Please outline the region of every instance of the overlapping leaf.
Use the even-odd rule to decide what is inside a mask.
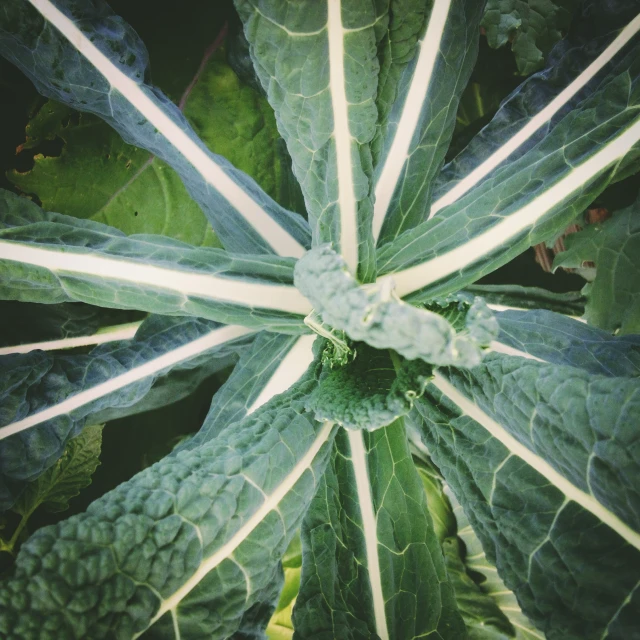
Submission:
[[[460,366],[473,366],[481,361],[482,346],[486,346],[497,333],[497,324],[491,313],[479,298],[469,309],[465,323],[466,329],[457,334],[449,321],[441,315],[403,303],[394,296],[391,287],[383,288],[378,287],[368,288],[360,286],[350,273],[344,260],[328,246],[322,246],[313,249],[295,264],[295,285],[313,304],[315,309],[329,325],[342,330],[353,340],[366,342],[371,346],[381,349],[392,349],[410,360],[418,358],[433,364],[454,364]]]
[[[514,162],[545,137],[568,112],[576,107],[607,80],[608,69],[629,51],[640,29],[637,3],[633,0],[622,0],[616,3],[587,0],[581,5],[579,18],[573,24],[569,36],[558,43],[549,57],[546,68],[520,84],[504,102],[489,124],[482,129],[456,158],[446,166],[437,178],[434,190],[434,202],[431,208],[432,216],[458,199],[508,161]]]
[[[208,415],[199,432],[190,440],[184,443],[180,448],[190,448],[212,439],[224,428],[233,422],[239,421],[256,410],[274,396],[284,392],[302,378],[314,359],[313,347],[316,335],[294,337],[270,333],[260,333],[254,340],[251,347],[243,355],[234,370],[225,383],[214,396]]]
[[[640,137],[640,119],[638,115],[640,72],[640,35],[635,45],[627,47],[624,54],[612,64],[614,68],[589,98],[563,118],[543,140],[517,160],[495,171],[492,176],[428,221],[405,233],[379,251],[378,266],[381,273],[392,274],[400,296],[412,295],[412,299],[419,300],[457,290],[507,262],[531,245],[545,240],[564,229],[603,189],[618,172],[622,172],[637,157]]]
[[[56,348],[70,348],[86,341],[92,345],[99,341],[98,334],[112,335],[126,327],[127,334],[132,337],[144,314],[129,311],[106,309],[81,303],[65,303],[44,305],[11,301],[0,301],[0,354],[12,353],[40,348],[44,350]]]
[[[140,329],[135,340],[120,341],[98,346],[86,355],[54,355],[41,351],[0,357],[0,374],[2,378],[2,408],[0,412],[0,493],[2,510],[10,507],[26,482],[36,478],[59,458],[68,440],[78,434],[89,420],[97,421],[116,408],[120,409],[120,416],[127,413],[149,394],[155,381],[172,370],[192,370],[204,364],[208,373],[218,357],[226,363],[236,347],[235,342],[245,340],[250,333],[242,327],[228,327],[201,319],[151,317]]]
[[[0,51],[28,75],[41,93],[80,110],[95,113],[114,127],[125,141],[146,149],[173,167],[183,180],[190,194],[202,208],[223,243],[230,251],[300,256],[308,242],[308,228],[301,218],[284,210],[263,192],[251,178],[236,169],[224,158],[211,153],[195,134],[179,109],[160,92],[143,83],[147,64],[147,53],[137,34],[101,1],[51,0],[11,0],[4,3],[0,26]]]
[[[299,333],[304,326],[300,315],[309,311],[309,305],[291,284],[293,263],[291,259],[269,256],[234,256],[219,249],[195,248],[167,237],[144,235],[127,237],[120,231],[95,222],[43,211],[31,202],[8,192],[0,192],[0,298],[34,302],[54,303],[75,300],[117,308],[136,309],[165,314],[191,314],[229,323],[242,322],[257,328],[267,327],[286,332]]]
[[[433,458],[467,513],[491,563],[495,563],[508,588],[515,592],[524,611],[549,638],[592,639],[608,634],[613,638],[632,636],[638,607],[637,572],[640,544],[639,498],[635,481],[640,461],[635,447],[640,388],[637,378],[615,378],[593,375],[571,367],[549,365],[503,356],[491,356],[471,373],[451,370],[439,375],[426,393],[431,402],[420,401],[416,405],[424,419],[423,438]]]
[[[148,628],[160,636],[224,638],[252,627],[267,594],[272,594],[274,581],[278,585],[279,560],[310,502],[329,455],[332,436],[331,424],[319,425],[305,416],[300,405],[305,382],[243,421],[232,425],[209,443],[164,459],[92,504],[86,513],[40,531],[23,546],[17,560],[15,574],[4,583],[0,596],[0,632],[8,639],[87,638],[139,637]],[[19,605],[13,594],[20,594]]]
[[[464,637],[464,626],[456,609],[453,591],[447,578],[441,550],[426,508],[426,497],[409,452],[402,421],[373,432],[340,432],[336,438],[332,459],[304,521],[303,528],[303,570],[300,591],[294,609],[295,638],[324,637],[352,639],[378,638],[409,639],[427,635],[454,640]]]

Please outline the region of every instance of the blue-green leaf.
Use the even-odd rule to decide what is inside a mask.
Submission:
[[[372,165],[370,142],[374,136],[377,119],[376,98],[378,69],[377,45],[384,34],[387,23],[388,0],[367,1],[357,0],[278,0],[267,3],[254,0],[236,0],[236,6],[245,25],[245,32],[258,76],[275,111],[279,129],[286,142],[293,161],[293,168],[304,194],[315,244],[331,242],[344,257],[350,270],[364,281],[370,281],[375,275],[374,243],[370,230],[373,210],[371,183]]]
[[[416,52],[400,78],[392,108],[384,118],[380,132],[382,148],[375,169],[375,201],[373,223],[374,238],[381,244],[391,241],[404,231],[422,222],[428,213],[434,179],[440,170],[454,129],[458,103],[475,63],[478,45],[479,26],[483,5],[481,0],[434,0],[421,30]],[[407,20],[406,11],[400,9],[398,21]],[[413,25],[420,26],[420,13],[412,19]],[[421,1],[422,12],[428,4]]]
[[[604,331],[558,314],[543,310],[509,310],[497,314],[500,330],[500,334],[497,341],[500,345],[506,345],[514,349],[549,363],[577,367],[598,375],[613,376],[640,376],[640,336],[628,336],[614,337]]]
[[[482,366],[468,372],[452,370],[439,372],[417,407],[424,420],[422,435],[431,456],[465,510],[491,563],[495,564],[507,587],[515,592],[523,612],[552,640],[590,640],[604,637],[625,638],[634,636],[640,603],[637,568],[640,557],[640,498],[636,481],[640,460],[636,446],[637,418],[640,413],[640,384],[637,378],[614,378],[595,375],[574,368],[551,365],[505,356],[488,356]]]
[[[600,87],[610,67],[626,55],[640,31],[640,18],[636,0],[620,0],[614,3],[589,0],[582,3],[580,19],[575,21],[568,37],[558,43],[549,57],[546,68],[520,84],[504,102],[489,124],[481,130],[459,155],[445,167],[436,180],[431,216],[437,215],[439,211],[451,204],[488,177],[506,162],[514,162],[543,139],[570,110],[580,106],[581,102]]]
[[[23,71],[34,83],[41,93],[80,110],[95,113],[114,127],[125,141],[146,149],[172,166],[181,177],[190,193],[204,211],[225,247],[232,251],[250,253],[271,253],[300,257],[308,243],[308,227],[301,217],[286,211],[265,194],[251,178],[236,169],[222,157],[211,153],[196,135],[178,108],[158,90],[144,83],[148,58],[146,50],[136,33],[101,0],[7,0],[0,15],[0,52]]]
[[[293,260],[274,256],[235,256],[220,249],[196,248],[163,236],[140,235],[127,237],[120,231],[95,222],[43,211],[34,204],[9,192],[0,192],[0,298],[34,302],[56,303],[69,300],[76,300],[109,307],[135,309],[170,315],[195,315],[229,323],[242,322],[256,328],[271,328],[291,333],[304,332],[301,315],[309,312],[311,306],[292,285]]]
[[[0,509],[9,508],[26,483],[34,479],[57,461],[69,439],[77,435],[88,422],[115,416],[112,410],[134,407],[149,394],[155,381],[170,371],[190,370],[220,358],[225,363],[234,352],[238,341],[246,341],[251,332],[242,327],[221,325],[207,320],[153,316],[142,325],[134,340],[117,341],[95,347],[89,354],[54,355],[41,351],[0,357],[0,370],[2,397],[0,418]]]
[[[464,626],[456,609],[453,591],[447,577],[441,550],[426,507],[426,496],[410,455],[402,421],[398,422],[373,432],[360,431],[340,432],[336,438],[331,463],[325,474],[304,521],[302,532],[303,546],[303,568],[300,591],[294,609],[295,638],[326,638],[398,640],[429,636],[453,640],[465,638]]]
[[[316,335],[307,335],[296,337],[264,332],[259,334],[254,340],[250,349],[245,352],[227,380],[215,394],[207,417],[198,433],[181,447],[190,448],[212,439],[224,428],[233,422],[240,421],[277,395],[284,392],[299,381],[307,372],[314,360],[313,347]]]
[[[366,342],[377,349],[392,349],[410,360],[418,358],[433,364],[454,364],[465,367],[472,366],[480,362],[482,355],[482,346],[487,346],[499,329],[493,316],[479,298],[469,307],[464,330],[457,333],[447,319],[438,313],[406,304],[395,297],[391,286],[378,286],[364,287],[358,284],[349,271],[345,261],[328,246],[322,246],[313,249],[297,262],[295,268],[295,285],[310,301],[328,324],[345,332],[353,340]]]
[[[279,563],[315,492],[332,447],[333,429],[330,424],[319,425],[303,413],[301,401],[311,380],[221,432],[217,438],[193,449],[164,459],[93,503],[85,513],[39,531],[21,547],[14,574],[4,581],[0,594],[0,633],[6,638],[26,640],[137,638],[148,630],[155,637],[222,639],[254,629],[281,578]]]

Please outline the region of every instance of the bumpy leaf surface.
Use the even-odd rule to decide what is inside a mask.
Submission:
[[[491,563],[496,565],[507,587],[515,592],[523,610],[550,640],[565,638],[590,640],[608,634],[613,638],[633,637],[638,609],[637,568],[640,557],[640,501],[635,480],[640,464],[637,449],[637,416],[640,410],[640,387],[637,378],[615,378],[593,375],[571,367],[548,365],[505,356],[488,356],[483,365],[470,372],[450,370],[438,376],[425,394],[431,401],[415,403],[424,419],[423,437],[427,448],[468,515]]]
[[[410,411],[416,398],[421,396],[431,375],[431,366],[421,361],[408,361],[382,350],[376,350],[363,343],[354,344],[355,358],[343,367],[325,366],[317,388],[309,397],[308,408],[314,411],[318,420],[330,420],[346,428],[374,430],[389,424]]]
[[[427,636],[456,640],[464,637],[464,626],[456,609],[453,591],[447,577],[441,550],[426,505],[426,497],[409,452],[402,420],[375,432],[340,432],[336,438],[331,461],[305,518],[302,531],[304,560],[301,586],[294,610],[295,638],[317,637],[354,639],[384,638],[409,639]]]
[[[235,423],[209,443],[164,459],[92,504],[86,513],[37,532],[21,549],[13,576],[5,580],[0,595],[0,633],[8,640],[43,640],[65,638],[136,638],[150,627],[153,637],[224,638],[250,630],[273,595],[273,584],[280,585],[279,562],[313,495],[329,455],[332,436],[331,425],[319,425],[304,415],[300,401],[307,391],[303,384],[240,423]]]
[[[433,364],[455,364],[459,366],[473,366],[480,362],[482,354],[481,347],[487,344],[497,332],[497,324],[491,312],[478,300],[469,310],[466,331],[456,334],[451,324],[441,315],[403,303],[394,296],[390,287],[386,289],[380,287],[364,288],[351,276],[344,260],[327,245],[313,249],[297,262],[295,268],[295,285],[313,303],[314,307],[328,324],[344,331],[354,340],[363,341],[379,349],[392,349],[410,360],[418,358]]]

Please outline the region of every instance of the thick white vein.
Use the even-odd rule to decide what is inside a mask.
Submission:
[[[489,348],[491,351],[507,355],[529,359],[541,362],[548,362],[531,354],[517,349],[506,344],[498,341],[492,341],[489,346]]]
[[[433,217],[437,212],[454,202],[466,193],[496,168],[540,129],[604,68],[640,30],[640,14],[629,23],[600,55],[543,109],[532,118],[513,136],[432,205],[429,218]]]
[[[46,421],[69,413],[79,408],[132,384],[191,359],[215,347],[253,332],[245,327],[234,325],[229,325],[215,329],[203,336],[168,352],[107,381],[75,394],[63,401],[57,404],[0,428],[0,440],[33,427]]]
[[[428,92],[447,21],[451,0],[435,0],[429,19],[428,27],[424,36],[418,43],[419,51],[410,85],[394,137],[375,188],[375,200],[373,222],[373,237],[377,241],[404,167],[410,156],[409,150],[416,133],[424,103],[428,98]]]
[[[257,397],[247,410],[247,415],[252,413],[275,396],[286,391],[304,375],[313,360],[313,345],[317,336],[316,334],[300,336],[284,357]]]
[[[72,247],[47,248],[0,239],[0,260],[7,260],[45,268],[56,274],[79,274],[99,277],[106,282],[126,282],[171,291],[184,297],[190,295],[237,304],[253,308],[258,307],[306,315],[312,310],[309,302],[293,286],[262,283],[224,277],[150,265],[118,256],[105,256],[79,250],[71,251]]]
[[[358,263],[357,202],[355,192],[352,157],[352,138],[349,126],[349,107],[346,92],[344,37],[347,32],[343,27],[341,14],[342,6],[341,0],[327,0],[328,18],[327,26],[329,51],[330,90],[334,124],[333,134],[336,150],[338,185],[338,203],[340,215],[340,251],[352,273],[356,274]]]
[[[640,549],[640,533],[635,531],[601,503],[592,495],[577,487],[561,474],[543,458],[521,443],[497,422],[483,411],[476,403],[469,399],[440,374],[436,372],[431,383],[459,407],[462,412],[477,422],[512,453],[520,458],[544,477],[570,500],[578,504],[616,532],[625,540],[635,548]]]
[[[279,255],[301,257],[305,252],[305,248],[270,216],[254,199],[229,177],[221,167],[184,131],[163,110],[136,82],[127,76],[97,48],[81,30],[49,0],[28,0],[32,5],[89,61],[106,80],[114,90],[118,91],[145,119],[149,121],[168,142],[180,152],[209,185],[219,192],[244,219],[272,248]]]
[[[351,461],[353,466],[362,521],[362,528],[365,541],[368,574],[371,587],[376,633],[383,640],[389,640],[389,634],[387,624],[378,549],[377,520],[374,508],[368,469],[367,459],[362,432],[358,430],[347,430],[351,453]]]
[[[198,568],[188,580],[168,598],[161,601],[160,606],[147,628],[151,626],[169,611],[176,608],[185,597],[214,569],[223,561],[231,556],[236,549],[246,540],[271,511],[275,510],[284,497],[288,494],[306,471],[311,468],[313,461],[323,445],[327,442],[333,429],[334,423],[325,421],[307,452],[302,457],[272,493],[268,496],[257,510],[233,536],[212,555],[204,559]],[[145,630],[133,636],[134,640],[143,634]]]
[[[531,311],[531,308],[502,305],[502,304],[487,303],[487,306],[491,309],[495,311],[501,312],[508,311]],[[563,314],[572,319],[586,324],[586,320],[579,316],[571,315],[567,314]]]
[[[574,194],[579,191],[601,172],[623,158],[640,139],[640,117],[621,132],[586,161],[569,170],[567,174],[544,192],[488,229],[455,248],[422,263],[382,277],[378,281],[392,279],[396,286],[396,293],[402,297],[460,271],[482,258],[496,252],[501,247],[508,246],[513,239],[531,228],[553,209]]]
[[[22,354],[37,350],[49,351],[71,349],[79,347],[97,345],[120,340],[128,340],[134,337],[137,330],[141,323],[141,321],[114,326],[104,329],[94,334],[39,342],[22,344],[0,348],[0,356],[10,354]]]

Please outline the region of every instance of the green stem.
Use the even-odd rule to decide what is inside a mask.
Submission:
[[[0,552],[5,552],[15,556],[15,547],[19,538],[29,519],[33,512],[32,510],[22,515],[21,519],[12,536],[8,542],[4,540],[0,539]]]

